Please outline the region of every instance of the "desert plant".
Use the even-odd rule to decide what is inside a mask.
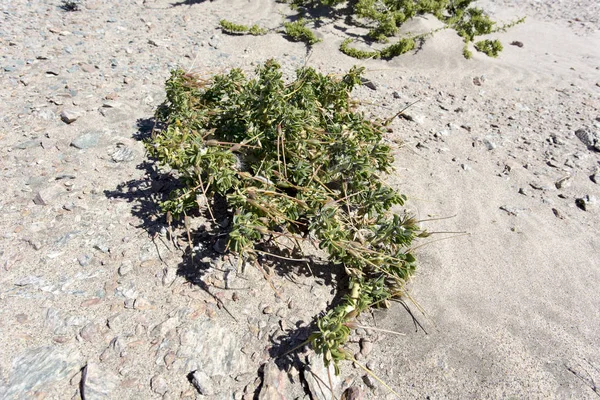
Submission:
[[[211,215],[211,200],[216,194],[225,198],[233,216],[228,235],[228,249],[247,261],[258,263],[258,255],[275,256],[266,250],[279,247],[279,257],[290,259],[302,252],[301,242],[311,243],[325,251],[329,262],[343,265],[348,278],[348,293],[340,304],[318,318],[317,329],[308,340],[314,349],[323,356],[326,365],[333,363],[337,373],[339,361],[353,358],[345,348],[350,331],[358,326],[355,318],[370,307],[386,307],[392,299],[403,295],[405,283],[415,270],[415,259],[410,252],[412,240],[428,235],[409,214],[390,212],[393,206],[402,206],[406,198],[387,185],[381,178],[391,171],[393,158],[389,147],[383,140],[387,122],[373,121],[356,111],[349,92],[361,82],[362,68],[355,67],[340,78],[322,75],[311,67],[297,69],[295,81],[285,84],[279,64],[272,59],[256,69],[256,76],[249,78],[238,68],[206,80],[180,70],[173,71],[166,84],[167,101],[158,109],[156,118],[166,126],[146,143],[148,151],[177,175],[183,187],[172,192],[169,199],[161,204],[165,213],[179,219],[204,204]],[[283,246],[282,241],[295,244],[291,250]]]
[[[316,19],[307,18],[308,12],[316,7],[329,7],[333,18],[351,20],[360,25],[371,27],[365,40],[386,43],[398,33],[400,27],[409,20],[420,15],[432,15],[445,24],[443,29],[452,29],[464,40],[464,56],[470,59],[471,53],[469,47],[477,37],[505,30],[524,21],[524,18],[499,26],[480,8],[472,6],[473,0],[357,0],[353,1],[341,0],[289,0],[288,4],[298,11],[297,22],[287,22],[283,24],[286,35],[292,40],[305,42],[311,45],[320,41],[306,25]],[[415,39],[424,40],[441,29],[437,29],[427,33],[418,35],[409,35],[395,40],[395,43],[380,50],[366,51],[353,48],[350,41],[345,40],[339,49],[347,55],[358,58],[381,58],[388,59],[405,53],[415,48]],[[503,48],[498,40],[485,40],[476,43],[475,49],[493,57],[497,56]]]

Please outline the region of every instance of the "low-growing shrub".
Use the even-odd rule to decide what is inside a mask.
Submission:
[[[313,244],[325,252],[328,262],[343,266],[348,278],[348,292],[340,303],[317,319],[317,329],[308,339],[315,351],[322,355],[326,365],[333,364],[337,373],[339,361],[354,359],[345,346],[350,331],[358,326],[356,320],[361,313],[373,307],[386,307],[390,301],[403,295],[406,281],[415,271],[415,259],[410,251],[413,239],[428,235],[409,214],[391,212],[392,206],[402,206],[406,198],[384,182],[384,175],[392,171],[393,158],[389,147],[383,140],[387,122],[372,121],[356,110],[350,96],[351,89],[361,83],[362,69],[354,67],[341,78],[323,75],[309,67],[299,68],[295,81],[285,84],[278,62],[271,60],[256,69],[256,76],[248,77],[239,69],[204,80],[180,70],[173,71],[166,84],[167,101],[157,111],[157,119],[166,126],[146,143],[149,153],[171,169],[184,186],[172,192],[169,199],[162,203],[163,212],[180,219],[200,207],[207,207],[210,214],[213,196],[225,198],[232,216],[227,238],[227,248],[244,260],[257,264],[260,255],[291,259],[303,254],[301,243]],[[278,249],[280,254],[269,253]]]

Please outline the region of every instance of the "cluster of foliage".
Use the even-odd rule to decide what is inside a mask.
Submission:
[[[235,24],[224,19],[220,21],[220,26],[223,31],[232,34],[248,34],[256,36],[265,35],[268,31],[268,30],[260,27],[256,24],[249,26],[239,24]]]
[[[334,364],[337,373],[340,360],[353,359],[351,353],[344,349],[350,330],[357,326],[356,318],[368,308],[387,306],[390,300],[402,296],[405,283],[415,269],[415,259],[409,252],[414,238],[428,236],[409,215],[390,212],[393,205],[404,205],[405,198],[381,180],[383,175],[391,171],[393,159],[389,146],[382,141],[387,122],[371,121],[357,111],[350,95],[352,88],[360,84],[362,68],[353,67],[342,79],[323,75],[308,66],[297,70],[295,80],[285,85],[280,67],[276,61],[271,60],[257,68],[255,77],[246,77],[239,68],[205,81],[181,70],[173,71],[166,84],[167,101],[157,110],[157,119],[166,126],[146,143],[149,153],[174,171],[182,183],[182,188],[174,190],[162,206],[167,215],[183,218],[200,206],[210,208],[215,195],[225,198],[233,218],[228,234],[228,249],[243,259],[254,261],[268,249],[284,246],[281,241],[296,243],[294,249],[280,247],[279,256],[294,257],[302,253],[301,242],[311,243],[326,252],[329,262],[344,266],[349,282],[349,291],[341,303],[318,319],[318,329],[308,338],[312,346],[323,357],[326,365]]]
[[[301,40],[311,45],[317,42],[315,35],[306,25],[317,19],[305,17],[316,7],[329,7],[332,15],[347,19],[349,15],[357,25],[371,27],[365,40],[387,43],[396,35],[403,24],[414,17],[422,15],[433,15],[445,25],[442,29],[453,29],[464,41],[463,55],[468,59],[473,55],[468,46],[473,42],[475,49],[495,58],[502,49],[501,41],[488,39],[475,42],[476,37],[502,31],[524,21],[524,18],[499,27],[481,8],[472,6],[473,0],[304,0],[283,0],[297,10],[302,18],[297,22],[284,24],[287,35],[294,40]],[[365,51],[351,47],[352,39],[346,39],[339,49],[347,55],[358,58],[381,58],[388,59],[405,53],[415,48],[415,41],[422,41],[441,29],[437,29],[427,33],[400,38],[394,43],[380,50]]]

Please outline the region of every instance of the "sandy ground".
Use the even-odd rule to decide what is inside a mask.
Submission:
[[[412,120],[397,119],[387,140],[396,144],[396,172],[388,181],[409,197],[408,207],[421,219],[452,217],[423,223],[431,232],[467,232],[465,236],[429,243],[416,251],[421,265],[411,285],[411,295],[427,315],[406,301],[423,328],[418,328],[401,304],[366,318],[371,324],[405,333],[406,337],[375,335],[373,351],[364,359],[403,399],[598,398],[600,390],[600,152],[586,146],[574,133],[585,128],[600,140],[600,6],[598,2],[486,1],[481,4],[498,20],[508,21],[527,14],[527,22],[499,35],[506,48],[497,60],[476,53],[472,61],[461,58],[461,41],[453,32],[440,32],[417,52],[388,61],[356,61],[336,51],[345,34],[334,24],[326,24],[318,31],[326,41],[315,46],[307,59],[306,48],[272,33],[264,37],[230,37],[215,28],[220,18],[275,27],[285,7],[270,0],[194,2],[158,0],[118,3],[89,0],[80,12],[64,13],[54,1],[31,2],[3,1],[0,43],[2,49],[0,142],[3,191],[0,202],[3,221],[0,248],[0,398],[79,398],[82,366],[94,373],[88,398],[320,398],[298,379],[302,366],[291,367],[283,397],[267,397],[262,364],[269,362],[274,339],[313,318],[332,297],[325,278],[314,279],[292,271],[296,284],[276,272],[272,278],[284,297],[277,299],[258,271],[237,277],[241,301],[231,300],[231,290],[198,290],[199,281],[215,288],[226,281],[213,267],[197,281],[184,272],[182,253],[155,240],[165,223],[152,201],[163,185],[143,154],[139,125],[164,98],[162,86],[170,68],[177,66],[208,74],[239,66],[249,71],[270,57],[278,58],[287,74],[305,63],[334,74],[362,64],[377,90],[361,86],[355,93],[368,113],[385,117],[418,100],[406,113]],[[345,366],[342,385],[361,387],[366,398],[377,399],[389,396],[379,384],[370,389],[360,369]],[[204,367],[218,390],[201,397],[188,380],[188,374]],[[190,337],[201,341],[208,338],[231,353],[218,354],[186,344]],[[412,31],[427,30],[436,22],[421,17],[406,28]],[[80,117],[69,125],[61,121],[60,112],[71,109]],[[134,155],[123,160],[113,155],[124,146]],[[58,373],[40,371],[36,358]],[[215,364],[202,364],[201,357],[215,358]],[[440,233],[427,240],[452,236]]]

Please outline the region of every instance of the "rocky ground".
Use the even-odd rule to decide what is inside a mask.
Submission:
[[[78,11],[64,11],[59,1],[5,0],[0,6],[0,101],[0,167],[2,172],[0,272],[0,399],[110,398],[330,399],[328,373],[310,351],[283,355],[305,338],[311,322],[337,295],[341,271],[301,266],[238,267],[238,260],[223,252],[222,241],[205,233],[201,217],[190,222],[195,257],[188,257],[188,231],[171,231],[156,204],[174,184],[146,155],[141,140],[152,132],[154,110],[164,99],[163,84],[171,68],[180,67],[208,75],[239,66],[250,72],[257,63],[276,57],[288,74],[305,63],[336,74],[359,62],[338,53],[339,29],[326,25],[320,32],[326,40],[307,57],[306,49],[275,34],[259,38],[226,36],[216,27],[220,18],[278,26],[284,6],[271,1],[84,1]],[[395,124],[387,140],[395,146],[397,172],[389,181],[412,199],[408,207],[422,219],[451,216],[456,218],[426,223],[431,231],[467,231],[470,236],[431,244],[419,250],[421,271],[412,285],[413,296],[428,314],[424,317],[412,302],[406,302],[424,328],[419,330],[402,306],[367,317],[368,323],[406,333],[402,338],[361,330],[351,339],[351,350],[404,398],[592,398],[600,392],[599,316],[600,250],[600,65],[597,2],[578,2],[578,6],[504,1],[488,5],[500,17],[531,14],[532,20],[500,36],[507,49],[497,61],[477,54],[471,62],[460,58],[461,41],[451,32],[442,32],[418,52],[389,61],[364,61],[370,83],[355,91],[366,113],[388,116],[418,100]],[[334,381],[336,399],[349,387],[351,398],[395,398],[361,369],[348,364]],[[432,21],[420,18],[413,27],[429,27]]]

